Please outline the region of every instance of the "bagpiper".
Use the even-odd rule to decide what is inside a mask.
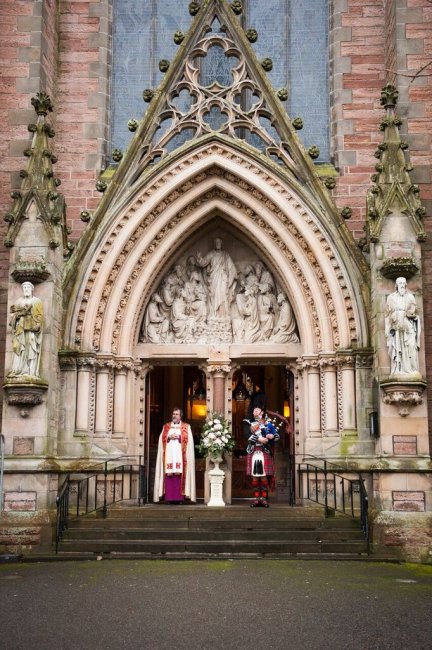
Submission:
[[[260,407],[255,407],[253,411],[253,420],[244,421],[249,425],[248,437],[246,474],[251,477],[252,486],[254,489],[254,499],[250,507],[269,507],[268,500],[268,490],[274,488],[274,480],[275,472],[274,468],[273,451],[274,445],[280,438],[279,432],[271,420]]]

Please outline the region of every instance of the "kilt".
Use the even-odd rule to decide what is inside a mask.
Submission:
[[[274,475],[274,466],[273,457],[271,453],[267,453],[263,452],[264,462],[264,472],[266,476],[270,476]],[[253,453],[247,454],[246,472],[247,476],[252,476],[252,461]],[[253,450],[255,451],[263,448],[258,447]]]

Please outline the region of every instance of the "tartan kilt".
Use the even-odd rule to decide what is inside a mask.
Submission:
[[[264,462],[264,472],[266,476],[273,476],[275,472],[274,471],[274,466],[273,457],[271,453],[267,453],[263,452]],[[252,476],[252,462],[253,452],[247,455],[246,472],[246,476]]]

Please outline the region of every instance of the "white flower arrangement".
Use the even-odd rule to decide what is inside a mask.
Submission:
[[[203,427],[198,448],[199,452],[204,456],[214,456],[221,455],[225,452],[231,452],[235,446],[235,441],[230,432],[228,424],[222,415],[214,413],[209,415],[207,420]]]

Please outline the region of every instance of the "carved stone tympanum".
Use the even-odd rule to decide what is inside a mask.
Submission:
[[[203,256],[199,251],[189,256],[184,264],[178,264],[164,277],[157,290],[152,296],[145,312],[141,332],[141,341],[151,343],[201,343],[224,342],[252,343],[256,342],[295,343],[299,342],[293,310],[285,294],[279,290],[273,276],[264,264],[258,260],[252,263],[234,262],[230,254],[224,249],[222,240],[216,237],[213,249]]]

